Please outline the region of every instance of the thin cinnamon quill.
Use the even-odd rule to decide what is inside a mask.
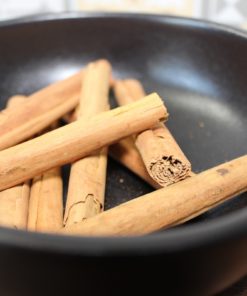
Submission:
[[[21,142],[29,138],[38,132],[47,127],[60,117],[76,107],[79,101],[79,96],[83,72],[81,71],[76,74],[66,79],[50,85],[33,94],[18,107],[8,108],[4,110],[0,113],[0,150],[5,149]]]
[[[147,170],[147,171],[154,181],[163,187],[170,185],[184,179],[190,175],[191,169],[191,165],[190,163],[169,131],[167,127],[163,124],[160,123],[149,130],[143,132],[136,136],[135,144],[141,156]],[[140,99],[144,97],[145,93],[142,86],[138,80],[124,80],[122,81],[116,81],[114,85],[114,89],[117,100],[120,106]]]
[[[28,221],[28,230],[35,231],[50,232],[54,232],[61,228],[63,224],[63,186],[60,168],[54,168],[45,173],[40,176],[34,178],[32,184],[30,196],[29,210]]]
[[[66,226],[83,220],[101,212],[104,206],[104,197],[106,176],[107,156],[107,148],[105,147],[100,150],[72,164],[71,168],[66,206],[64,218],[64,223]],[[79,108],[77,111],[77,117],[86,120],[95,115],[108,109],[108,95],[110,83],[111,67],[105,59],[89,64],[85,70],[83,81],[83,86],[81,91]]]
[[[94,151],[128,136],[142,131],[153,126],[161,120],[166,120],[168,116],[166,109],[162,101],[157,94],[154,93],[139,101],[101,113],[88,120],[81,119],[77,121],[47,133],[41,136],[5,150],[0,151],[0,190],[8,188],[38,175],[52,168],[60,166],[77,160],[88,155]]]
[[[241,157],[215,167],[171,186],[157,190],[151,193],[132,200],[84,221],[70,226],[60,231],[66,234],[91,235],[98,235],[102,236],[115,235],[125,236],[128,235],[142,235],[156,231],[182,223],[199,215],[235,196],[243,192],[247,191],[247,155]]]
[[[3,226],[19,229],[26,229],[27,225],[28,207],[29,202],[30,182],[26,181],[24,183],[2,191],[0,193],[0,225]],[[13,108],[21,105],[26,99],[26,97],[21,95],[17,95],[10,98],[8,102],[7,108]]]
[[[28,220],[27,229],[31,231],[51,232],[55,232],[63,226],[63,183],[61,174],[61,170],[58,166],[40,175],[33,178],[31,187],[30,196],[28,216]],[[50,130],[56,129],[58,126],[58,122],[52,124]]]

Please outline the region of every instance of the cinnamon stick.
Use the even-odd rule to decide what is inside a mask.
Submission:
[[[77,121],[47,133],[41,136],[5,150],[0,151],[0,190],[2,190],[22,182],[40,174],[52,168],[60,166],[77,160],[88,155],[94,151],[108,145],[132,134],[140,132],[154,125],[161,120],[167,119],[168,114],[162,101],[157,94],[154,93],[139,101],[107,111],[95,116],[88,120],[81,119]]]
[[[69,185],[64,220],[64,224],[68,225],[76,223],[101,212],[104,206],[104,197],[106,176],[107,156],[107,148],[105,147],[100,150],[72,164],[70,174]],[[83,79],[83,86],[81,91],[80,102],[78,112],[78,117],[87,120],[92,116],[93,116],[108,109],[108,95],[110,83],[111,67],[109,63],[105,60],[102,60],[89,64],[85,70],[85,73]]]
[[[33,178],[31,186],[30,195],[27,229],[31,231],[51,232],[55,232],[63,226],[63,183],[61,174],[61,170],[58,166],[40,175]],[[49,128],[42,132],[45,133],[55,129],[58,127],[58,122],[54,122]]]
[[[132,200],[89,219],[85,221],[69,226],[62,230],[63,233],[69,234],[92,235],[118,235],[122,236],[127,235],[142,235],[182,223],[199,215],[227,200],[247,190],[247,155],[241,157],[215,167],[171,186],[157,190],[151,193]]]
[[[67,79],[53,84],[33,94],[19,106],[15,108],[7,108],[0,113],[0,150],[5,149],[21,142],[29,138],[49,125],[71,110],[75,108],[79,101],[79,94],[83,72],[81,71]]]
[[[28,230],[35,231],[50,232],[54,232],[61,228],[63,224],[63,188],[62,179],[61,175],[60,168],[54,168],[45,173],[40,176],[34,178],[32,184],[30,196],[29,210],[28,221]]]
[[[13,228],[20,229],[26,229],[27,225],[28,208],[30,187],[29,181],[24,182],[24,183],[2,191],[0,193],[0,225]],[[10,98],[8,102],[7,108],[13,108],[21,105],[26,99],[26,97],[21,95],[17,95]]]
[[[191,169],[191,165],[172,135],[164,124],[159,123],[151,129],[143,132],[136,136],[135,144],[141,156],[147,170],[152,179],[161,186],[165,187],[184,179],[190,175]],[[114,85],[114,89],[117,100],[120,106],[140,99],[145,96],[145,93],[142,86],[138,80],[125,80],[123,81],[116,81]]]
[[[0,225],[2,226],[9,227],[17,229],[26,229],[27,225],[27,221],[28,207],[30,187],[28,180],[21,185],[17,185],[13,187],[0,192]]]

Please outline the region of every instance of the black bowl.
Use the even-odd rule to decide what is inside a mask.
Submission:
[[[189,19],[147,15],[129,15],[117,14],[105,15],[64,14],[60,15],[50,15],[2,23],[0,27],[0,80],[1,108],[5,105],[7,98],[16,93],[28,94],[54,81],[69,75],[93,59],[106,58],[112,62],[116,77],[135,77],[143,81],[147,92],[155,90],[164,98],[171,115],[168,126],[191,161],[195,171],[200,171],[246,153],[247,137],[247,81],[246,77],[247,61],[247,37],[245,33],[211,23]],[[205,214],[188,224],[166,231],[142,237],[122,238],[102,238],[68,237],[30,233],[1,228],[0,233],[0,293],[5,296],[52,295],[124,295],[135,292],[156,295],[209,295],[224,289],[247,273],[247,199],[245,194]],[[108,208],[149,191],[152,189],[126,169],[110,160],[109,165],[106,198],[106,207]]]

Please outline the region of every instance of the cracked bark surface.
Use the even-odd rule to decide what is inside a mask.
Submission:
[[[94,154],[74,163],[71,168],[68,194],[66,207],[64,217],[64,224],[67,226],[71,224],[77,223],[95,215],[99,213],[103,210],[104,201],[105,183],[106,174],[107,158],[107,149],[103,147],[100,151]]]

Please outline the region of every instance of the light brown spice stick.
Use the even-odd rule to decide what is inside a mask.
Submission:
[[[159,124],[152,128],[137,135],[135,140],[135,144],[141,156],[147,170],[152,179],[161,186],[165,187],[184,179],[190,175],[191,169],[191,165],[168,129],[164,124],[159,123]],[[145,93],[142,86],[139,81],[132,79],[128,80],[116,81],[114,85],[114,89],[117,100],[120,106],[140,99],[145,96]]]
[[[52,232],[56,231],[63,226],[63,183],[61,174],[61,170],[58,166],[40,175],[33,178],[31,186],[30,195],[27,229],[31,231]],[[54,122],[48,129],[44,130],[44,134],[45,133],[58,127],[58,122]]]
[[[104,206],[104,199],[106,175],[107,157],[107,148],[105,147],[100,150],[72,164],[70,174],[69,185],[64,220],[64,224],[68,225],[76,223],[101,212]],[[110,83],[111,71],[111,66],[106,60],[101,60],[90,64],[86,67],[83,79],[83,86],[81,91],[79,108],[77,113],[79,118],[86,120],[95,115],[108,109],[108,95]]]
[[[19,229],[26,229],[27,225],[27,221],[28,207],[30,187],[28,180],[21,185],[17,185],[13,187],[0,192],[0,225],[3,226]]]
[[[134,141],[133,137],[128,137],[114,144],[109,147],[109,153],[111,157],[125,166],[153,187],[157,189],[161,187],[161,186],[152,179],[148,173],[139,153],[134,143]]]
[[[30,187],[29,181],[24,182],[24,183],[2,191],[0,193],[0,225],[18,229],[26,229],[27,225],[28,208]],[[26,99],[26,97],[21,95],[17,95],[10,98],[8,102],[7,108],[13,108],[21,105]]]
[[[31,189],[30,198],[29,208],[28,223],[28,230],[35,231],[50,232],[54,232],[61,228],[63,224],[63,186],[60,168],[54,168],[45,173],[40,176],[34,178]]]
[[[168,114],[162,101],[157,94],[154,93],[139,101],[101,113],[88,120],[81,119],[77,121],[33,139],[13,147],[0,151],[0,190],[5,189],[29,179],[42,173],[52,168],[60,166],[77,160],[88,155],[94,151],[108,145],[132,134],[140,132],[152,126],[161,120],[167,119]]]
[[[29,138],[49,125],[71,110],[75,108],[79,101],[79,96],[83,72],[81,71],[67,79],[53,84],[31,95],[22,105],[15,108],[7,108],[0,113],[0,150],[10,147]]]
[[[68,234],[93,235],[118,235],[122,236],[127,235],[142,235],[179,224],[203,213],[221,203],[247,190],[247,155],[241,157],[215,167],[171,186],[157,190],[149,194],[139,197],[82,222],[66,227],[62,232]]]

